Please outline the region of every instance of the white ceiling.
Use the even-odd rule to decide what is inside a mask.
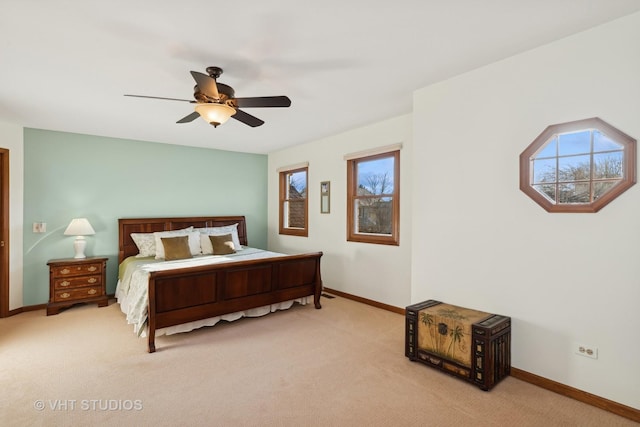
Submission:
[[[211,0],[100,0],[2,0],[0,11],[0,118],[26,127],[255,153],[265,153],[310,141],[411,111],[413,90],[640,10],[639,0],[402,0],[373,2],[369,0],[326,0],[319,2],[280,0],[215,1]],[[194,83],[189,70],[202,71],[213,64],[225,70],[219,81],[234,87],[237,97],[287,95],[293,100],[290,108],[253,108],[244,110],[266,121],[262,127],[252,128],[233,120],[215,129],[200,119],[184,125],[174,122],[192,112],[192,103],[124,97],[125,93],[191,99]]]

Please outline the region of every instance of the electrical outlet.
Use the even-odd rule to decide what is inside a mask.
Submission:
[[[46,223],[42,222],[34,222],[33,225],[33,233],[45,233],[46,231]]]
[[[599,358],[598,357],[598,350],[597,348],[593,346],[578,343],[574,344],[574,352],[579,355],[590,358],[595,359]]]

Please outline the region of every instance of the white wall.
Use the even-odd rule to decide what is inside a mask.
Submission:
[[[324,286],[391,305],[403,308],[410,303],[411,197],[411,116],[402,116],[373,125],[361,128],[317,141],[270,154],[268,165],[268,186],[269,190],[268,213],[268,245],[271,250],[288,253],[323,251],[322,272]],[[346,162],[343,155],[397,143],[403,144],[400,155],[401,176],[400,181],[400,246],[393,246],[346,242]],[[309,161],[308,193],[309,201],[309,237],[278,235],[278,167]],[[331,181],[331,213],[320,215],[320,185],[322,181]]]
[[[513,317],[512,366],[638,409],[640,405],[638,386],[640,345],[638,334],[640,330],[640,184],[633,187],[596,214],[549,214],[518,190],[518,155],[550,124],[598,116],[636,139],[640,138],[640,14],[636,14],[417,91],[414,95],[412,302],[432,298]],[[599,348],[597,361],[573,354],[573,344],[579,342]]]
[[[10,237],[9,269],[9,310],[16,309],[23,306],[23,295],[22,288],[23,278],[23,150],[23,128],[19,126],[0,121],[0,147],[8,149],[10,162],[10,193],[9,197],[10,209],[9,213],[10,217],[9,228]]]

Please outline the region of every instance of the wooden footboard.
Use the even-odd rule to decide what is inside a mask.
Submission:
[[[285,256],[273,258],[220,264],[173,270],[151,272],[149,280],[148,335],[148,349],[150,353],[155,351],[155,333],[158,329],[268,305],[313,295],[315,308],[321,309],[320,299],[322,290],[320,267],[321,252],[307,254]]]

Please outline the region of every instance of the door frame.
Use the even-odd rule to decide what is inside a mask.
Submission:
[[[0,148],[0,240],[4,241],[4,246],[0,247],[0,264],[2,267],[0,270],[0,317],[9,317],[9,221],[9,149]]]

